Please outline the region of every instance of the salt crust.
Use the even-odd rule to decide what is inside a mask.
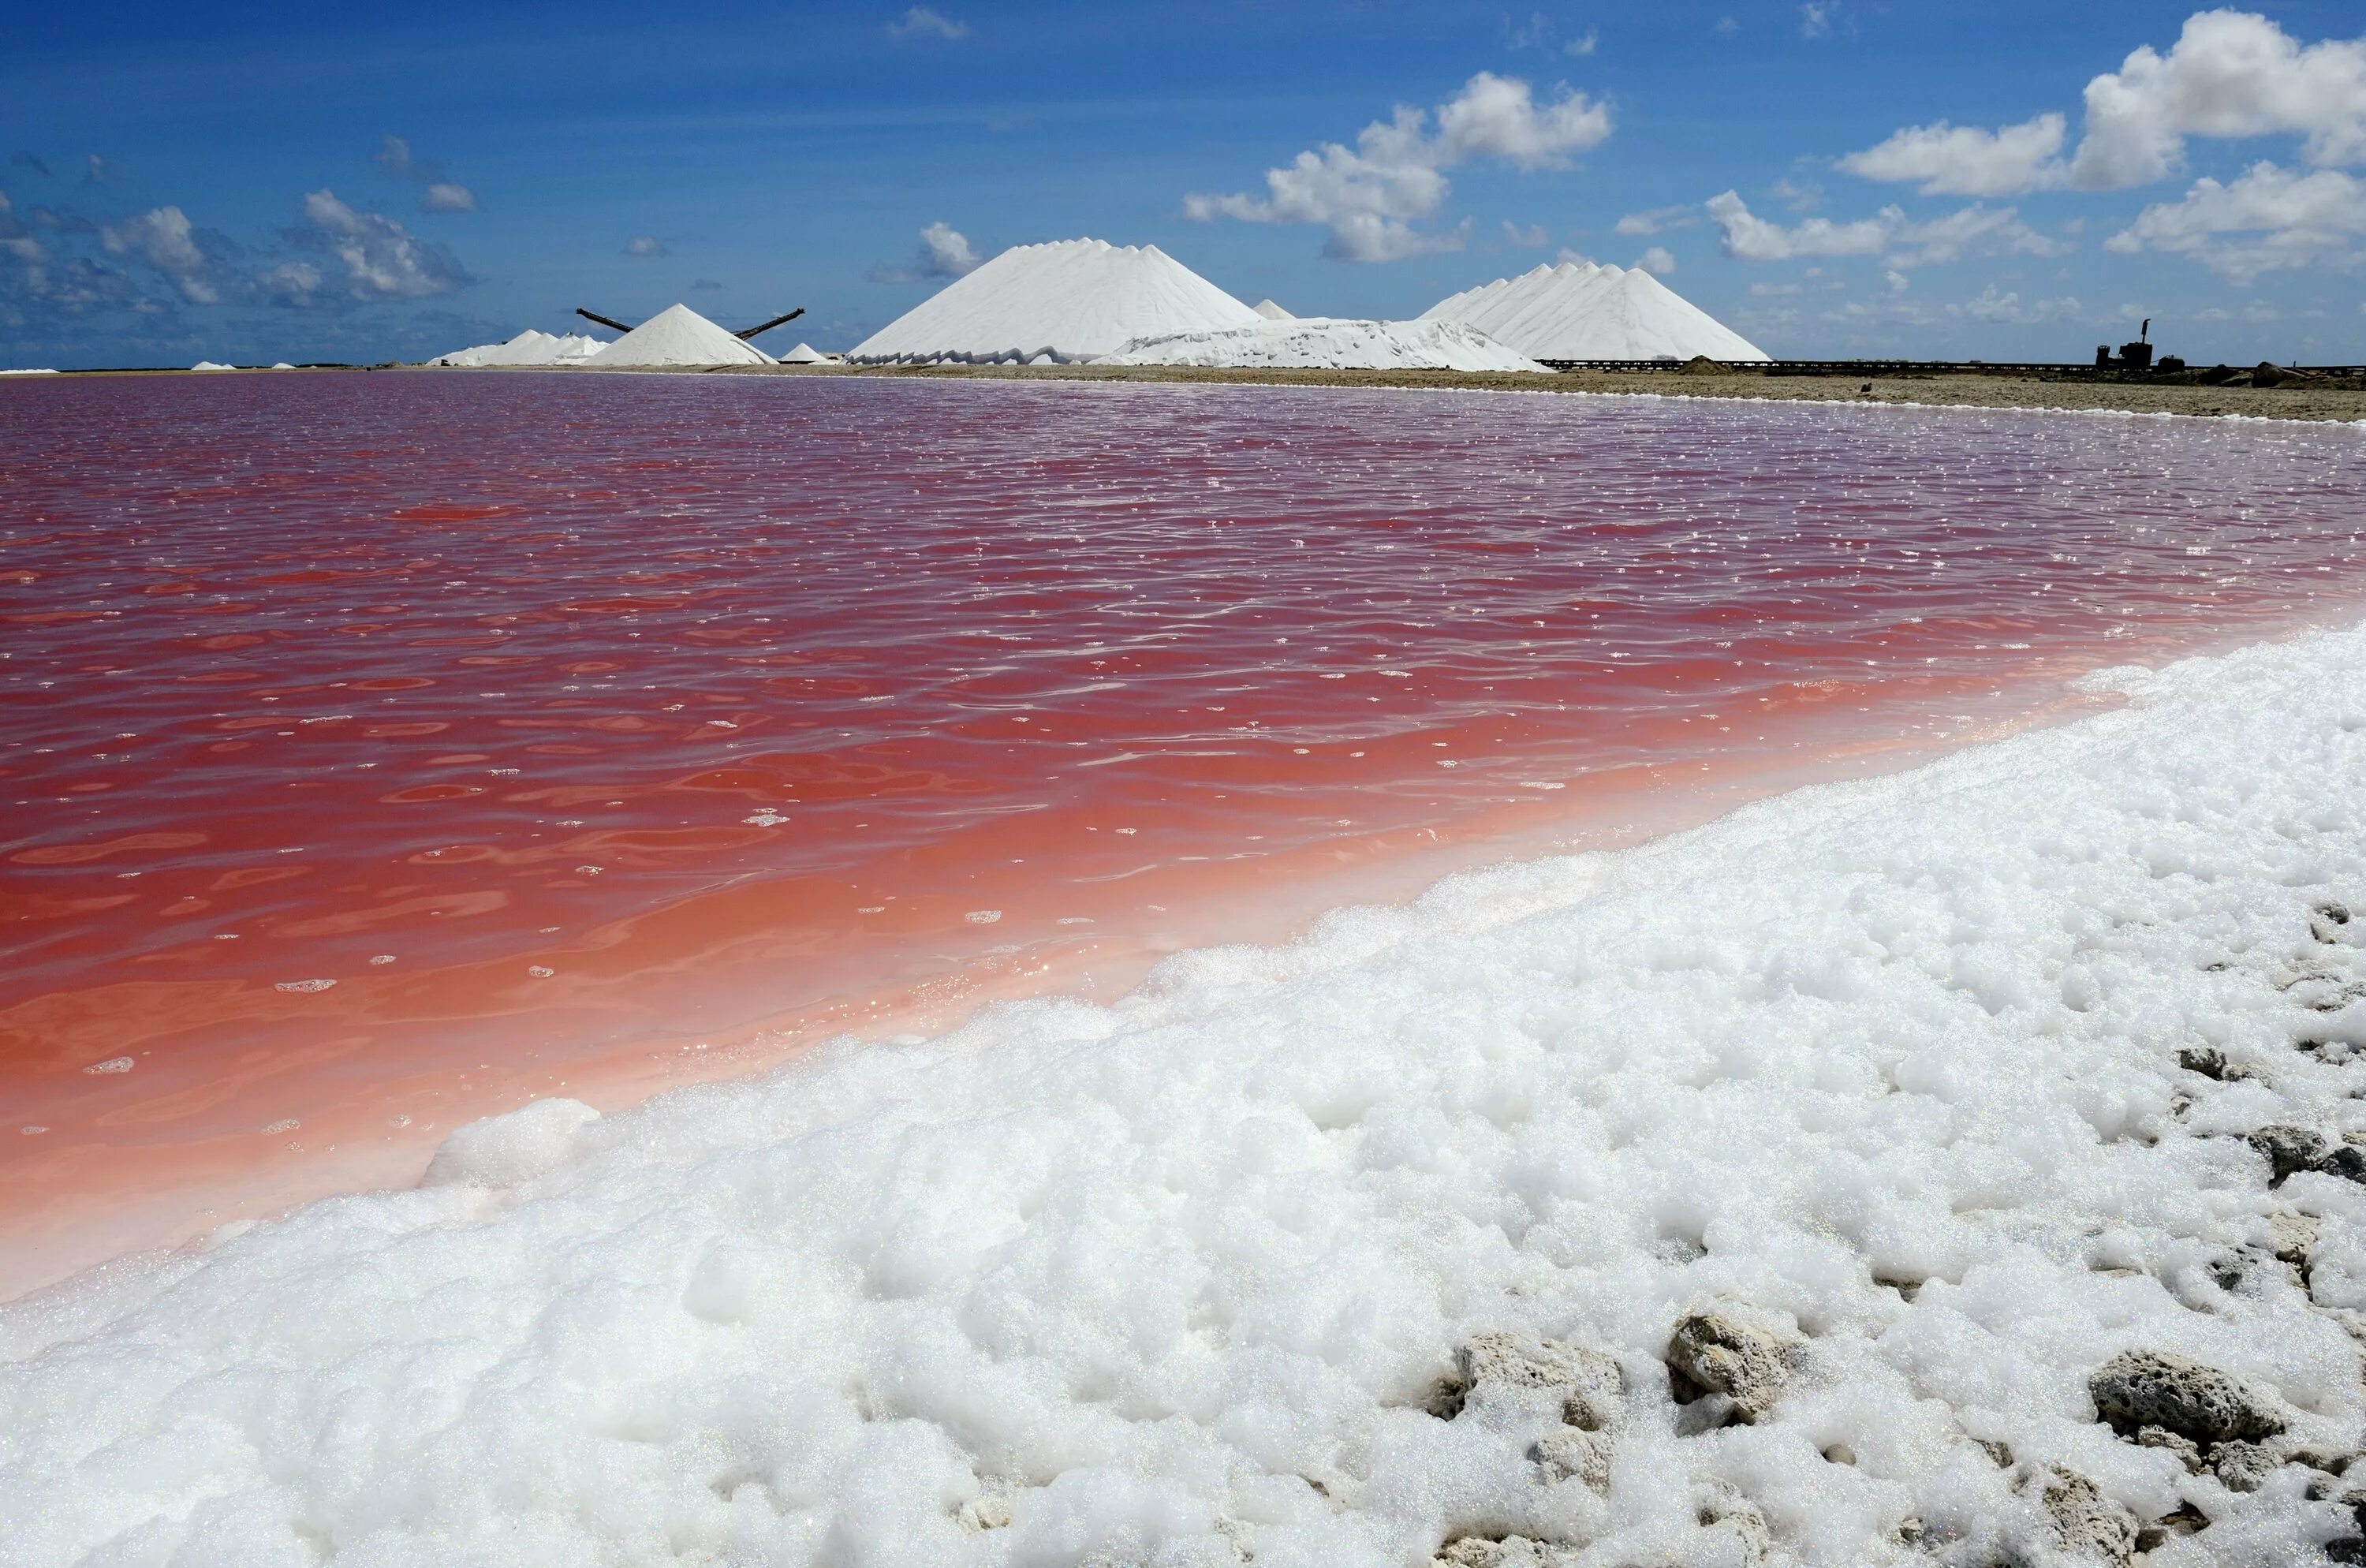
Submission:
[[[1459,321],[1536,359],[1629,361],[1704,356],[1721,362],[1766,362],[1769,355],[1670,289],[1647,271],[1566,261],[1557,265],[1541,265],[1515,278],[1501,279],[1446,299],[1424,313],[1423,320]]]
[[[1426,321],[1405,322],[1324,318],[1270,319],[1256,325],[1135,340],[1098,364],[1376,369],[1425,368],[1470,371],[1549,373],[1546,367],[1459,322]]]
[[[856,362],[1071,362],[1117,353],[1135,339],[1258,325],[1258,313],[1154,246],[1119,247],[1093,238],[1011,247],[950,285],[858,345],[847,357]]]
[[[686,1089],[604,1120],[556,1101],[456,1134],[434,1186],[320,1202],[186,1254],[116,1265],[0,1312],[0,1509],[11,1563],[1159,1563],[1410,1564],[1515,1534],[1591,1565],[1774,1559],[1825,1563],[2047,1562],[2067,1497],[2139,1522],[2187,1506],[2214,1522],[2152,1551],[2154,1564],[2291,1561],[2354,1529],[2289,1465],[2245,1494],[2100,1422],[2088,1380],[2124,1349],[2191,1358],[2275,1400],[2293,1442],[2352,1452],[2366,1412],[2352,1336],[2366,1307],[2366,1188],[2313,1170],[2276,1188],[2246,1134],[2270,1123],[2366,1134],[2366,952],[2320,905],[2366,906],[2366,627],[2088,681],[2129,705],[1883,780],[1800,791],[1635,851],[1526,863],[1445,881],[1408,909],[1339,911],[1297,946],[1183,954],[1114,1008],[1055,999],[997,1008],[941,1041],[828,1048],[760,1080]],[[1492,1333],[1606,1351],[1628,1390],[1594,1482],[1550,1460],[1517,1399],[1443,1419],[1425,1406]],[[1786,1382],[1756,1423],[1684,1431],[1663,1363],[1677,1324],[1708,1311],[1791,1347]],[[2197,1045],[2248,1076],[2179,1066]]]

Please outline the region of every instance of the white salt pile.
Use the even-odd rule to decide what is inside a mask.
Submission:
[[[447,354],[427,363],[441,367],[538,367],[587,358],[603,345],[596,340],[580,336],[560,336],[529,329],[501,344],[480,345]]]
[[[1205,366],[1209,367],[1399,369],[1425,368],[1467,371],[1544,372],[1546,367],[1470,327],[1449,321],[1397,322],[1322,318],[1287,318],[1252,326],[1138,340],[1097,363],[1118,365]]]
[[[819,364],[835,362],[835,356],[823,354],[814,349],[807,344],[801,341],[786,353],[777,356],[777,362],[783,364]]]
[[[282,361],[275,363],[269,367],[274,370],[291,370],[297,367],[288,362]]]
[[[1268,298],[1259,301],[1253,309],[1256,314],[1268,321],[1288,321],[1297,319],[1289,311]]]
[[[2366,631],[2116,675],[2131,705],[1884,780],[1803,791],[1637,851],[1515,865],[1445,883],[1408,910],[1342,912],[1298,948],[1185,954],[1126,1002],[1007,1005],[941,1042],[828,1050],[756,1081],[692,1089],[610,1118],[556,1100],[455,1134],[422,1190],[335,1200],[0,1309],[0,1504],[10,1562],[1038,1564],[1496,1565],[2113,1562],[2292,1563],[2364,1550],[2354,1508],[2366,1271]]]
[[[1514,279],[1501,279],[1450,297],[1424,312],[1423,320],[1457,321],[1477,328],[1510,347],[1538,360],[1688,360],[1700,355],[1720,362],[1765,362],[1768,355],[1680,297],[1647,271],[1569,262],[1540,266]]]
[[[61,373],[53,367],[24,367],[22,368],[0,368],[0,376],[28,376],[53,375]]]
[[[1256,325],[1258,313],[1154,247],[1116,247],[1099,240],[1080,239],[1010,248],[969,273],[867,339],[847,356],[857,362],[1069,362],[1114,354],[1136,339]]]
[[[774,363],[768,355],[679,302],[662,311],[580,362],[590,367],[678,366],[706,366]]]
[[[207,360],[200,360],[189,367],[194,371],[227,371],[236,369],[236,366]]]

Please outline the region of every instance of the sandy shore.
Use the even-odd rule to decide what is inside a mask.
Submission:
[[[725,367],[715,374],[806,375],[1444,389],[1661,395],[1778,400],[2170,413],[2203,417],[2244,416],[2323,422],[2366,422],[2366,386],[2331,378],[2291,380],[2274,387],[2212,386],[2166,380],[2125,381],[1999,375],[1908,373],[1879,377],[1779,375],[1737,370],[1708,375],[1676,371],[1568,371],[1549,376],[1444,371],[1364,371],[1078,366],[940,366],[912,367],[779,366]]]

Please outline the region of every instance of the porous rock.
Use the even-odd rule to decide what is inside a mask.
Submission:
[[[2165,1450],[2176,1456],[2190,1473],[2199,1473],[2204,1467],[2204,1461],[2199,1446],[2190,1438],[2158,1426],[2145,1426],[2136,1432],[2135,1439],[2137,1446]]]
[[[2237,1440],[2220,1444],[2211,1454],[2211,1467],[2229,1491],[2239,1493],[2258,1492],[2282,1460],[2280,1453],[2259,1442]]]
[[[1443,1419],[1454,1419],[1474,1397],[1522,1400],[1549,1395],[1559,1399],[1562,1421],[1583,1430],[1599,1430],[1614,1419],[1622,1383],[1617,1363],[1603,1351],[1500,1330],[1476,1335],[1456,1350],[1456,1371],[1435,1391],[1426,1408]]]
[[[2071,1471],[2056,1471],[2047,1480],[2040,1495],[2056,1544],[2067,1554],[2086,1560],[2115,1563],[2127,1563],[2135,1549],[2140,1525],[2135,1515],[2124,1506],[2102,1495],[2090,1480]]]
[[[2231,1375],[2186,1358],[2158,1351],[2133,1350],[2120,1353],[2091,1374],[2088,1384],[2101,1417],[2124,1436],[2135,1437],[2148,1426],[2162,1428],[2205,1449],[2225,1442],[2270,1437],[2284,1430],[2285,1423],[2267,1398]]]
[[[1714,1313],[1696,1313],[1678,1322],[1664,1357],[1672,1373],[1671,1384],[1679,1404],[1689,1404],[1706,1393],[1730,1397],[1736,1416],[1752,1425],[1769,1414],[1790,1374],[1786,1346],[1774,1336]]]
[[[1539,1467],[1549,1483],[1577,1478],[1595,1492],[1606,1492],[1610,1477],[1611,1440],[1606,1432],[1565,1427],[1531,1445],[1527,1457]]]
[[[2309,1130],[2284,1125],[2272,1125],[2259,1128],[2248,1135],[2248,1144],[2269,1160],[2270,1168],[2270,1187],[2278,1187],[2293,1174],[2316,1168],[2327,1155],[2326,1142],[2320,1135]]]
[[[1438,1568],[1567,1568],[1577,1561],[1578,1553],[1569,1549],[1519,1535],[1497,1539],[1471,1536],[1449,1541],[1432,1559]]]

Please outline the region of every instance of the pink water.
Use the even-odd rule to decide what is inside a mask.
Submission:
[[[179,1235],[228,1200],[318,1189],[329,1166],[397,1179],[453,1122],[555,1087],[610,1099],[693,1070],[697,1052],[947,1010],[996,990],[1115,982],[1141,954],[1234,930],[1271,936],[1368,867],[1488,833],[1639,823],[1688,789],[1760,787],[1855,754],[1877,760],[2026,717],[2079,671],[2351,616],[2366,592],[2366,436],[2327,427],[1479,394],[807,378],[359,374],[0,384],[0,1292],[130,1243]]]

